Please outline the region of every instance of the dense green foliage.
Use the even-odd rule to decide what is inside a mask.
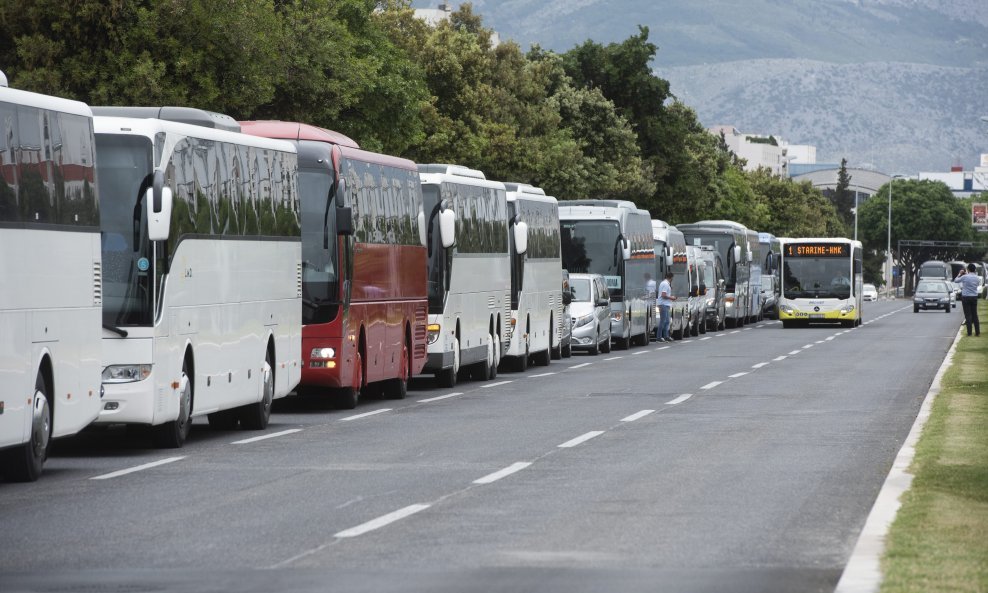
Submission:
[[[721,139],[707,132],[692,109],[671,95],[669,83],[652,72],[659,51],[644,27],[623,42],[604,45],[589,40],[560,55],[537,47],[524,54],[515,42],[492,43],[492,33],[468,3],[435,27],[415,18],[406,0],[73,0],[69,2],[0,0],[0,60],[14,87],[81,99],[91,104],[188,105],[224,112],[238,118],[272,118],[303,121],[344,132],[368,149],[403,155],[419,162],[452,162],[483,170],[490,178],[531,183],[562,199],[595,197],[629,199],[672,224],[703,219],[730,219],[781,236],[846,236],[848,229],[832,203],[808,185],[742,169],[744,163],[729,152]]]

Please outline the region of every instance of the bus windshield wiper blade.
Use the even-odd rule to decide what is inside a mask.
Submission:
[[[103,329],[110,331],[122,337],[128,337],[128,332],[121,328],[114,326],[106,324],[102,324]]]

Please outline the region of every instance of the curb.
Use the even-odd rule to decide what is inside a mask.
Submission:
[[[901,504],[900,499],[910,486],[914,476],[907,471],[915,456],[915,448],[925,424],[929,417],[933,402],[941,389],[942,376],[951,365],[961,334],[959,329],[925,397],[915,421],[896,458],[869,514],[848,562],[835,589],[835,593],[875,593],[879,591],[883,576],[880,563],[885,549],[885,538]]]

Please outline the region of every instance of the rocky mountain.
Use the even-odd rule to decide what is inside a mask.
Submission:
[[[505,39],[563,52],[588,39],[604,43],[620,41],[636,33],[638,25],[649,26],[650,40],[658,46],[656,73],[670,80],[674,94],[696,109],[704,125],[732,124],[743,132],[774,134],[794,143],[817,145],[820,162],[838,162],[844,156],[855,166],[871,165],[883,171],[908,173],[945,169],[956,163],[973,168],[981,152],[988,152],[988,125],[980,121],[988,112],[988,2],[981,0],[706,0],[473,0],[474,10]],[[415,7],[435,7],[438,1],[415,1]]]

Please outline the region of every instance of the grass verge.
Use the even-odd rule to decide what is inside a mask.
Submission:
[[[882,563],[883,581],[881,588],[882,593],[959,592],[988,593],[988,324],[984,324],[985,333],[980,337],[961,337],[952,364],[943,377],[942,388],[935,401],[916,448],[916,455],[909,471],[914,475],[911,487],[902,497],[902,505],[888,534]],[[988,302],[979,301],[979,319],[988,322]]]

